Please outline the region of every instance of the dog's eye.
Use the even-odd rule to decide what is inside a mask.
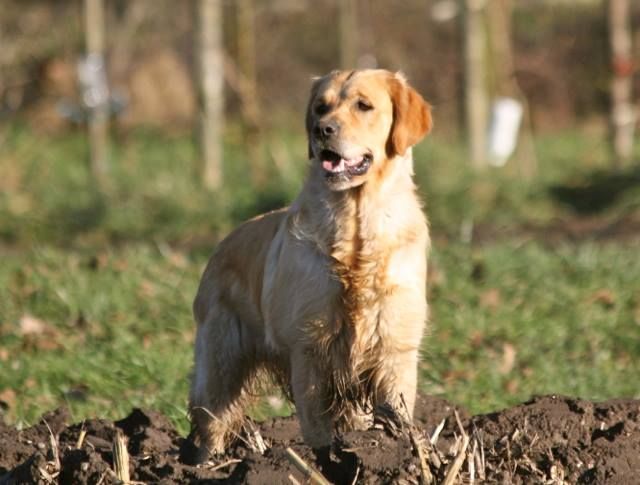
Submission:
[[[321,116],[322,115],[326,114],[329,110],[330,108],[328,104],[323,102],[320,102],[315,105],[314,110],[316,114]]]
[[[361,111],[369,111],[373,109],[373,106],[369,103],[365,101],[361,100],[360,99],[357,103],[357,108]]]

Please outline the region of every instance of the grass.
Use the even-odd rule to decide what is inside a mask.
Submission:
[[[225,187],[214,195],[201,190],[193,161],[196,157],[191,139],[139,131],[119,141],[113,152],[112,187],[100,195],[91,184],[83,159],[87,148],[80,133],[43,138],[19,124],[5,128],[0,158],[0,391],[6,421],[26,426],[55,405],[68,404],[76,420],[91,416],[122,418],[134,405],[160,409],[186,431],[186,404],[194,331],[190,307],[204,263],[215,242],[238,221],[286,202],[296,195],[305,166],[295,162],[304,151],[304,141],[293,133],[283,142],[273,139],[266,145],[260,190],[253,184],[255,167],[247,165],[240,138],[230,131],[226,148]],[[539,242],[492,241],[476,247],[454,243],[460,224],[472,214],[477,224],[541,224],[572,215],[569,205],[554,200],[549,189],[552,185],[593,181],[583,174],[605,169],[607,158],[604,139],[573,132],[538,139],[539,174],[534,181],[523,182],[511,168],[473,177],[466,167],[464,152],[457,143],[437,136],[417,150],[416,176],[425,195],[436,243],[432,256],[431,300],[432,322],[425,344],[421,388],[467,406],[472,412],[485,412],[527,399],[533,394],[564,393],[599,399],[619,396],[640,397],[634,383],[640,369],[640,259],[638,242],[579,243],[553,246]],[[614,204],[598,213],[597,217],[616,217],[639,210],[637,187],[630,186]],[[275,412],[264,405],[256,414]]]
[[[560,393],[595,399],[618,397],[640,397],[634,377],[640,369],[640,341],[637,337],[640,323],[640,260],[637,256],[640,244],[612,244],[598,245],[591,243],[551,248],[533,242],[521,246],[502,242],[475,249],[461,246],[435,249],[433,260],[442,281],[433,287],[431,293],[433,329],[425,344],[424,389],[428,392],[440,392],[452,401],[463,404],[474,412],[484,412],[525,400],[535,394]]]
[[[30,422],[46,409],[66,401],[77,419],[92,414],[113,417],[125,415],[132,405],[158,407],[175,419],[184,419],[188,375],[191,362],[190,344],[194,334],[190,320],[190,303],[196,287],[201,261],[184,260],[150,245],[134,244],[117,250],[105,250],[97,253],[83,250],[35,249],[23,255],[15,255],[1,270],[0,285],[8,290],[8,297],[0,308],[4,321],[0,341],[4,350],[3,378],[17,394],[12,412],[13,418]],[[25,330],[25,314],[41,320],[42,329],[32,332]]]

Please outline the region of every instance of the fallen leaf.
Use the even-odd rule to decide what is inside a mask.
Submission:
[[[443,342],[448,342],[451,338],[451,331],[447,329],[443,329],[442,331],[438,333],[437,338],[438,341]]]
[[[510,373],[513,369],[516,359],[516,355],[517,353],[515,348],[512,344],[504,342],[502,350],[502,357],[500,365],[498,368],[498,372],[503,375]]]
[[[501,304],[501,295],[498,289],[493,288],[487,290],[481,294],[479,302],[480,306],[488,309],[494,312]]]
[[[142,343],[143,349],[148,350],[152,345],[153,341],[151,336],[147,334],[142,337]]]
[[[59,339],[60,335],[57,329],[44,321],[29,314],[24,314],[19,321],[20,333],[23,338],[23,345],[27,348],[34,348],[42,350],[54,350],[60,348],[61,344]]]
[[[475,348],[481,347],[484,343],[485,338],[485,334],[481,331],[479,330],[475,330],[471,333],[470,337],[470,341],[471,345]]]
[[[446,281],[446,277],[444,272],[441,268],[437,266],[433,262],[428,265],[427,284],[429,290],[442,286]]]
[[[511,379],[507,381],[506,381],[504,385],[504,389],[508,394],[513,395],[517,392],[519,385],[517,380]]]
[[[451,384],[458,381],[463,381],[463,382],[471,380],[475,377],[475,370],[466,369],[464,370],[451,370],[444,373],[442,377],[446,384]]]
[[[145,279],[140,283],[138,291],[139,296],[143,298],[153,298],[157,293],[157,288],[155,284],[149,280]]]
[[[594,303],[598,303],[607,308],[611,308],[615,306],[616,300],[615,294],[609,289],[599,289],[590,296],[589,301]]]
[[[21,335],[25,336],[28,335],[38,335],[44,333],[47,327],[46,323],[42,320],[28,314],[26,314],[21,317],[19,324],[20,330]]]
[[[6,410],[13,407],[16,401],[16,394],[14,390],[10,388],[0,391],[0,407]]]
[[[160,252],[167,261],[174,266],[180,268],[184,268],[188,266],[188,261],[185,254],[181,251],[175,250],[169,245],[165,243],[157,243],[157,246]]]
[[[195,330],[194,325],[186,330],[182,331],[181,334],[183,341],[188,342],[193,342],[195,337]]]
[[[121,258],[114,261],[112,265],[115,270],[121,272],[125,272],[129,269],[129,265],[128,261],[124,258]]]

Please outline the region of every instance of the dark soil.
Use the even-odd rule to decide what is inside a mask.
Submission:
[[[285,450],[289,447],[333,483],[441,483],[449,473],[456,476],[455,483],[469,483],[472,475],[476,482],[503,483],[546,483],[623,484],[636,483],[640,474],[640,400],[614,400],[598,403],[559,396],[540,397],[513,408],[485,415],[473,416],[442,399],[422,396],[416,406],[415,427],[398,427],[388,420],[367,431],[346,433],[338,439],[329,456],[318,456],[302,443],[295,417],[271,419],[254,427],[269,447],[263,455],[253,450],[256,433],[247,433],[224,456],[204,465],[192,466],[180,462],[180,453],[188,450],[187,443],[164,416],[152,411],[135,410],[122,421],[90,420],[68,426],[69,414],[63,408],[45,415],[38,424],[22,431],[0,424],[0,484],[37,483],[109,484],[118,482],[114,472],[112,447],[118,428],[128,440],[131,481],[150,483],[226,483],[283,484],[308,483],[305,477],[290,461]],[[84,438],[78,447],[78,441],[84,429]],[[456,472],[455,461],[463,463]]]

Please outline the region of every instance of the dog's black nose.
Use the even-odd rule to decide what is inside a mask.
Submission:
[[[329,121],[318,124],[317,130],[318,134],[326,138],[330,137],[338,133],[340,127],[337,121],[333,120],[329,120]]]

